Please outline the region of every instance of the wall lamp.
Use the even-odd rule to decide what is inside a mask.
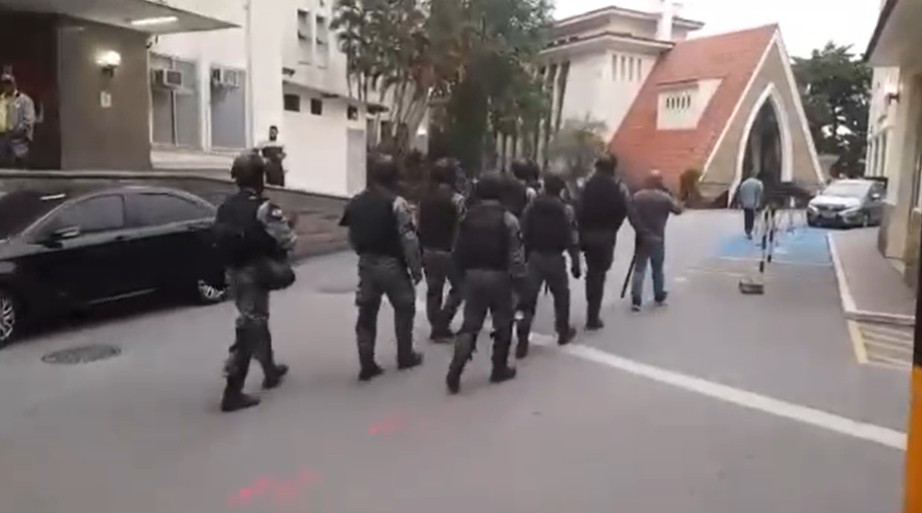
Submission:
[[[121,54],[115,51],[109,51],[101,52],[97,57],[96,62],[101,69],[104,75],[110,78],[114,76],[116,71],[121,64],[122,60]]]
[[[890,86],[885,94],[885,97],[888,105],[892,104],[895,102],[899,102],[901,97],[901,93],[898,86]]]

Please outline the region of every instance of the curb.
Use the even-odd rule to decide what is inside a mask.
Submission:
[[[827,242],[833,262],[839,289],[842,307],[846,318],[853,321],[909,327],[915,327],[915,316],[866,311],[858,309],[845,276],[844,269],[831,232],[827,236]]]

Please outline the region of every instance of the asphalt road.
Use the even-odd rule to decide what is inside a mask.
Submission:
[[[581,336],[574,347],[561,350],[548,343],[520,366],[520,379],[500,387],[487,384],[489,353],[485,346],[466,375],[461,396],[447,397],[442,384],[450,349],[427,344],[423,315],[417,317],[419,344],[427,356],[425,367],[405,373],[394,372],[394,348],[389,308],[382,309],[379,359],[390,371],[372,385],[357,384],[353,336],[354,257],[338,255],[311,260],[300,268],[298,285],[273,297],[273,328],[277,354],[294,368],[290,379],[254,410],[229,416],[218,413],[221,364],[233,333],[231,305],[202,308],[167,307],[49,329],[0,353],[0,513],[355,512],[516,512],[859,513],[896,512],[900,505],[908,374],[856,363],[838,302],[834,273],[808,230],[790,235],[768,277],[765,297],[745,297],[736,290],[739,277],[755,267],[745,260],[753,250],[737,235],[739,221],[730,212],[691,213],[672,222],[667,243],[671,305],[632,316],[618,296],[634,237],[625,231],[610,282],[606,332]],[[40,360],[46,353],[89,344],[114,344],[122,354],[106,361],[72,366],[50,365]],[[542,298],[537,340],[551,341],[550,300]],[[582,284],[574,283],[574,322],[585,320]],[[254,368],[250,388],[258,387],[261,376]]]

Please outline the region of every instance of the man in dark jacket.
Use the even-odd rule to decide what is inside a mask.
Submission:
[[[528,355],[530,333],[541,288],[546,282],[554,299],[556,327],[560,346],[571,342],[576,334],[575,328],[570,325],[570,291],[564,252],[570,255],[571,271],[574,278],[579,279],[581,275],[578,235],[574,212],[571,206],[563,202],[561,195],[566,183],[559,177],[551,175],[545,178],[544,191],[526,208],[522,221],[522,229],[527,257],[528,285],[521,306],[523,317],[518,323],[516,357],[522,359]]]
[[[534,200],[537,195],[536,184],[538,180],[540,172],[536,164],[524,159],[520,159],[512,162],[512,176],[507,178],[501,200],[503,204],[517,219],[521,219],[524,212],[529,203]]]
[[[216,241],[227,265],[229,282],[238,312],[235,343],[230,347],[230,356],[225,365],[226,387],[221,405],[222,411],[231,412],[258,405],[259,399],[242,393],[251,359],[255,357],[261,365],[264,373],[264,388],[271,389],[278,386],[288,371],[287,365],[275,364],[269,328],[269,290],[260,278],[259,266],[264,258],[283,258],[294,246],[296,239],[293,229],[281,210],[262,196],[265,176],[265,162],[259,155],[247,154],[235,159],[231,173],[240,191],[226,200],[218,210],[214,229]]]
[[[446,381],[450,394],[460,391],[460,381],[464,368],[474,353],[477,335],[482,328],[487,312],[492,316],[494,331],[492,382],[501,383],[515,378],[516,370],[508,365],[515,311],[513,291],[523,287],[526,271],[519,224],[500,202],[503,188],[503,179],[495,174],[481,178],[477,185],[478,202],[467,214],[461,224],[453,254],[456,264],[463,274],[465,298],[464,323],[456,344]]]
[[[434,342],[447,341],[453,337],[450,326],[457,313],[462,301],[460,276],[453,262],[451,253],[457,233],[458,226],[465,213],[465,198],[454,190],[455,167],[449,159],[440,159],[432,168],[430,188],[420,205],[419,214],[419,236],[423,251],[423,263],[426,275],[427,293],[427,315],[432,329],[431,338]],[[447,301],[443,298],[446,282],[450,285]]]
[[[625,219],[631,215],[631,195],[629,189],[616,175],[617,159],[613,156],[604,156],[595,163],[596,171],[586,183],[578,207],[577,218],[580,230],[581,246],[585,255],[587,267],[586,282],[587,317],[587,330],[598,330],[604,327],[601,317],[601,305],[603,300],[606,277],[613,263],[614,253],[618,233]]]
[[[375,361],[377,319],[383,296],[386,295],[394,310],[398,354],[397,365],[401,371],[422,365],[422,355],[413,349],[413,329],[415,314],[415,287],[422,279],[421,253],[409,205],[397,192],[399,170],[391,157],[380,157],[372,162],[372,182],[367,189],[353,198],[347,206],[340,224],[349,228],[350,243],[359,256],[358,272],[359,282],[356,299],[358,318],[356,328],[361,381],[369,381],[382,374],[383,370]]]

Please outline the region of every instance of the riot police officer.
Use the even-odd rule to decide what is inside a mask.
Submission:
[[[516,357],[522,359],[528,355],[530,333],[539,294],[545,282],[554,298],[555,322],[559,345],[566,345],[576,337],[576,330],[570,323],[570,291],[564,252],[569,254],[571,264],[570,269],[574,278],[579,279],[582,274],[579,251],[579,239],[573,208],[562,201],[561,194],[565,187],[564,181],[558,176],[550,175],[545,178],[544,191],[526,208],[522,221],[522,231],[527,259],[528,283],[521,307],[523,318],[517,323],[517,339]]]
[[[268,284],[266,277],[268,260],[283,261],[296,242],[296,237],[291,225],[281,210],[262,196],[265,180],[266,164],[262,157],[253,153],[239,156],[232,165],[232,175],[240,190],[224,202],[218,210],[214,229],[217,244],[227,264],[230,287],[238,312],[235,343],[230,347],[230,356],[225,365],[226,386],[221,406],[223,412],[231,412],[258,405],[259,399],[242,393],[251,359],[255,357],[261,365],[264,375],[264,389],[276,388],[290,369],[285,365],[277,364],[274,359],[269,328],[269,294],[274,285]],[[282,268],[288,264],[282,261]]]
[[[604,156],[596,161],[594,174],[586,182],[578,208],[577,218],[580,230],[581,248],[585,255],[587,267],[586,279],[587,329],[598,330],[604,327],[600,313],[607,274],[613,264],[614,252],[618,233],[626,218],[631,217],[631,194],[628,188],[616,174],[617,160],[614,156]]]
[[[420,205],[419,216],[419,236],[423,251],[423,264],[425,272],[427,289],[427,316],[432,329],[430,340],[438,342],[450,340],[453,336],[450,326],[462,302],[460,276],[454,264],[451,254],[459,223],[465,212],[465,198],[453,190],[453,183],[456,175],[454,163],[448,159],[441,159],[435,163],[431,175],[430,187]],[[446,282],[450,287],[447,300],[443,298]]]
[[[500,176],[490,175],[479,179],[476,192],[479,200],[462,221],[453,254],[456,264],[463,274],[464,284],[464,323],[456,343],[446,382],[449,393],[457,393],[460,389],[460,378],[475,349],[476,339],[489,312],[493,320],[494,336],[491,382],[500,383],[516,378],[516,370],[508,365],[515,311],[513,291],[522,287],[526,273],[519,223],[500,201],[503,190],[503,181]]]
[[[384,294],[394,309],[397,344],[397,365],[401,371],[422,365],[423,356],[414,350],[413,331],[415,312],[415,286],[423,279],[420,248],[408,202],[397,193],[399,171],[392,157],[383,156],[372,160],[371,183],[367,189],[353,198],[347,206],[340,224],[349,228],[350,243],[359,256],[358,272],[359,282],[356,298],[358,313],[356,330],[361,381],[370,381],[384,372],[376,362],[375,355],[378,314]]]
[[[538,166],[529,160],[517,159],[512,164],[512,177],[507,177],[501,200],[503,204],[517,219],[521,218],[527,205],[537,197],[537,189],[536,185],[540,172]]]

